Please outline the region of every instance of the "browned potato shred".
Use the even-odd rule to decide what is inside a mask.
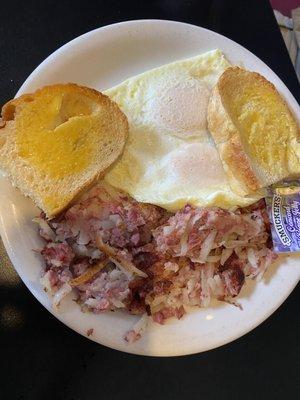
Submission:
[[[107,256],[109,257],[112,262],[119,263],[126,270],[132,274],[135,274],[141,277],[147,277],[147,274],[144,272],[135,267],[135,265],[130,261],[119,255],[117,250],[114,248],[104,243],[103,242],[100,236],[98,235],[96,239],[96,242],[97,248]]]
[[[87,271],[80,276],[71,280],[69,283],[72,287],[75,287],[83,284],[87,282],[94,277],[95,273],[96,274],[104,268],[107,264],[108,260],[106,259],[105,261],[98,263],[89,267]]]

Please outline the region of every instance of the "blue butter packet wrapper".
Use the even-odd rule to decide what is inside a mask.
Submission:
[[[268,193],[268,197],[265,198],[268,212],[271,224],[271,231],[274,249],[275,252],[279,253],[300,252],[300,182],[287,182],[289,183],[284,183],[280,186],[269,188]]]

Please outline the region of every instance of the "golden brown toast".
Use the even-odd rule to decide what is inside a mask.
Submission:
[[[47,86],[31,94],[26,94],[5,104],[2,109],[2,122],[0,126],[0,168],[6,172],[15,186],[28,196],[46,213],[47,217],[52,218],[68,206],[72,200],[104,173],[107,168],[115,161],[122,152],[128,133],[128,124],[127,119],[117,105],[106,96],[93,89],[70,83]]]
[[[277,91],[273,84],[257,73],[248,71],[238,67],[228,67],[221,76],[211,96],[208,108],[208,126],[216,144],[226,173],[232,188],[238,195],[247,195],[259,189],[267,186],[286,178],[299,176],[300,172],[299,151],[299,129],[293,116],[285,102]]]

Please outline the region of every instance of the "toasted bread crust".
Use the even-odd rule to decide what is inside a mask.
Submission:
[[[276,174],[276,171],[272,171],[267,169],[262,169],[260,165],[257,165],[248,153],[242,138],[242,135],[231,116],[231,112],[227,107],[231,105],[227,97],[232,90],[242,93],[245,87],[255,85],[264,88],[266,92],[271,93],[281,105],[289,119],[293,120],[292,114],[286,104],[277,91],[274,85],[258,73],[246,71],[238,67],[228,67],[221,76],[213,91],[209,102],[207,119],[209,129],[217,146],[223,165],[228,177],[230,185],[234,191],[240,195],[247,195],[284,178],[290,174]],[[251,143],[246,145],[251,147]]]
[[[243,196],[248,194],[250,188],[250,191],[255,191],[260,188],[260,184],[252,168],[249,160],[246,154],[245,154],[238,130],[228,116],[226,109],[223,104],[220,92],[219,82],[213,90],[208,106],[208,112],[207,116],[208,122],[208,127],[218,148],[224,168],[228,176],[231,187],[238,194]],[[219,81],[222,88],[222,83],[220,77]]]
[[[222,153],[222,157],[226,165],[230,165],[230,170],[235,172],[231,176],[231,185],[238,194],[242,195],[246,195],[249,191],[253,192],[257,190],[261,187],[259,182],[252,168],[251,164],[247,155],[244,151],[239,135],[235,134],[226,142],[222,144],[220,148]]]
[[[24,94],[18,98],[8,101],[2,108],[1,114],[2,120],[4,122],[4,126],[6,122],[14,119],[15,110],[18,105],[22,105],[24,103],[31,101],[33,98],[31,94]]]
[[[46,214],[48,218],[52,218],[61,212],[85,190],[93,184],[119,156],[123,150],[129,129],[127,119],[116,103],[107,96],[95,90],[72,83],[46,86],[31,94],[26,94],[8,102],[2,107],[2,123],[0,127],[0,165],[6,172],[14,185],[33,200]],[[15,117],[22,118],[22,110],[26,108],[31,101],[38,98],[67,95],[71,100],[74,93],[77,99],[90,99],[91,111],[94,121],[96,117],[101,123],[105,134],[92,131],[91,136],[98,135],[95,142],[99,147],[104,140],[103,147],[95,148],[95,155],[82,173],[70,174],[56,179],[42,173],[36,165],[32,165],[28,159],[20,158],[16,140],[17,134],[22,136],[22,132],[17,131]],[[86,135],[91,124],[87,124]],[[50,187],[46,192],[42,186]],[[50,197],[54,199],[53,205],[50,200]],[[81,134],[85,136],[85,131]],[[90,118],[88,113],[87,120]]]

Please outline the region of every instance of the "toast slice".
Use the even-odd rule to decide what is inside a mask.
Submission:
[[[43,87],[32,94],[26,94],[5,104],[2,109],[2,121],[0,125],[0,168],[6,172],[13,184],[34,201],[46,214],[48,218],[52,218],[67,207],[71,201],[103,174],[108,167],[115,161],[122,152],[128,133],[128,124],[127,119],[117,105],[106,96],[95,90],[85,87],[70,83]]]
[[[213,90],[208,107],[208,126],[216,144],[231,187],[237,194],[245,196],[250,194],[261,188],[268,186],[283,179],[296,177],[300,175],[299,148],[299,129],[293,116],[286,104],[273,85],[262,76],[257,73],[248,71],[238,67],[228,67],[220,77],[217,84]]]

